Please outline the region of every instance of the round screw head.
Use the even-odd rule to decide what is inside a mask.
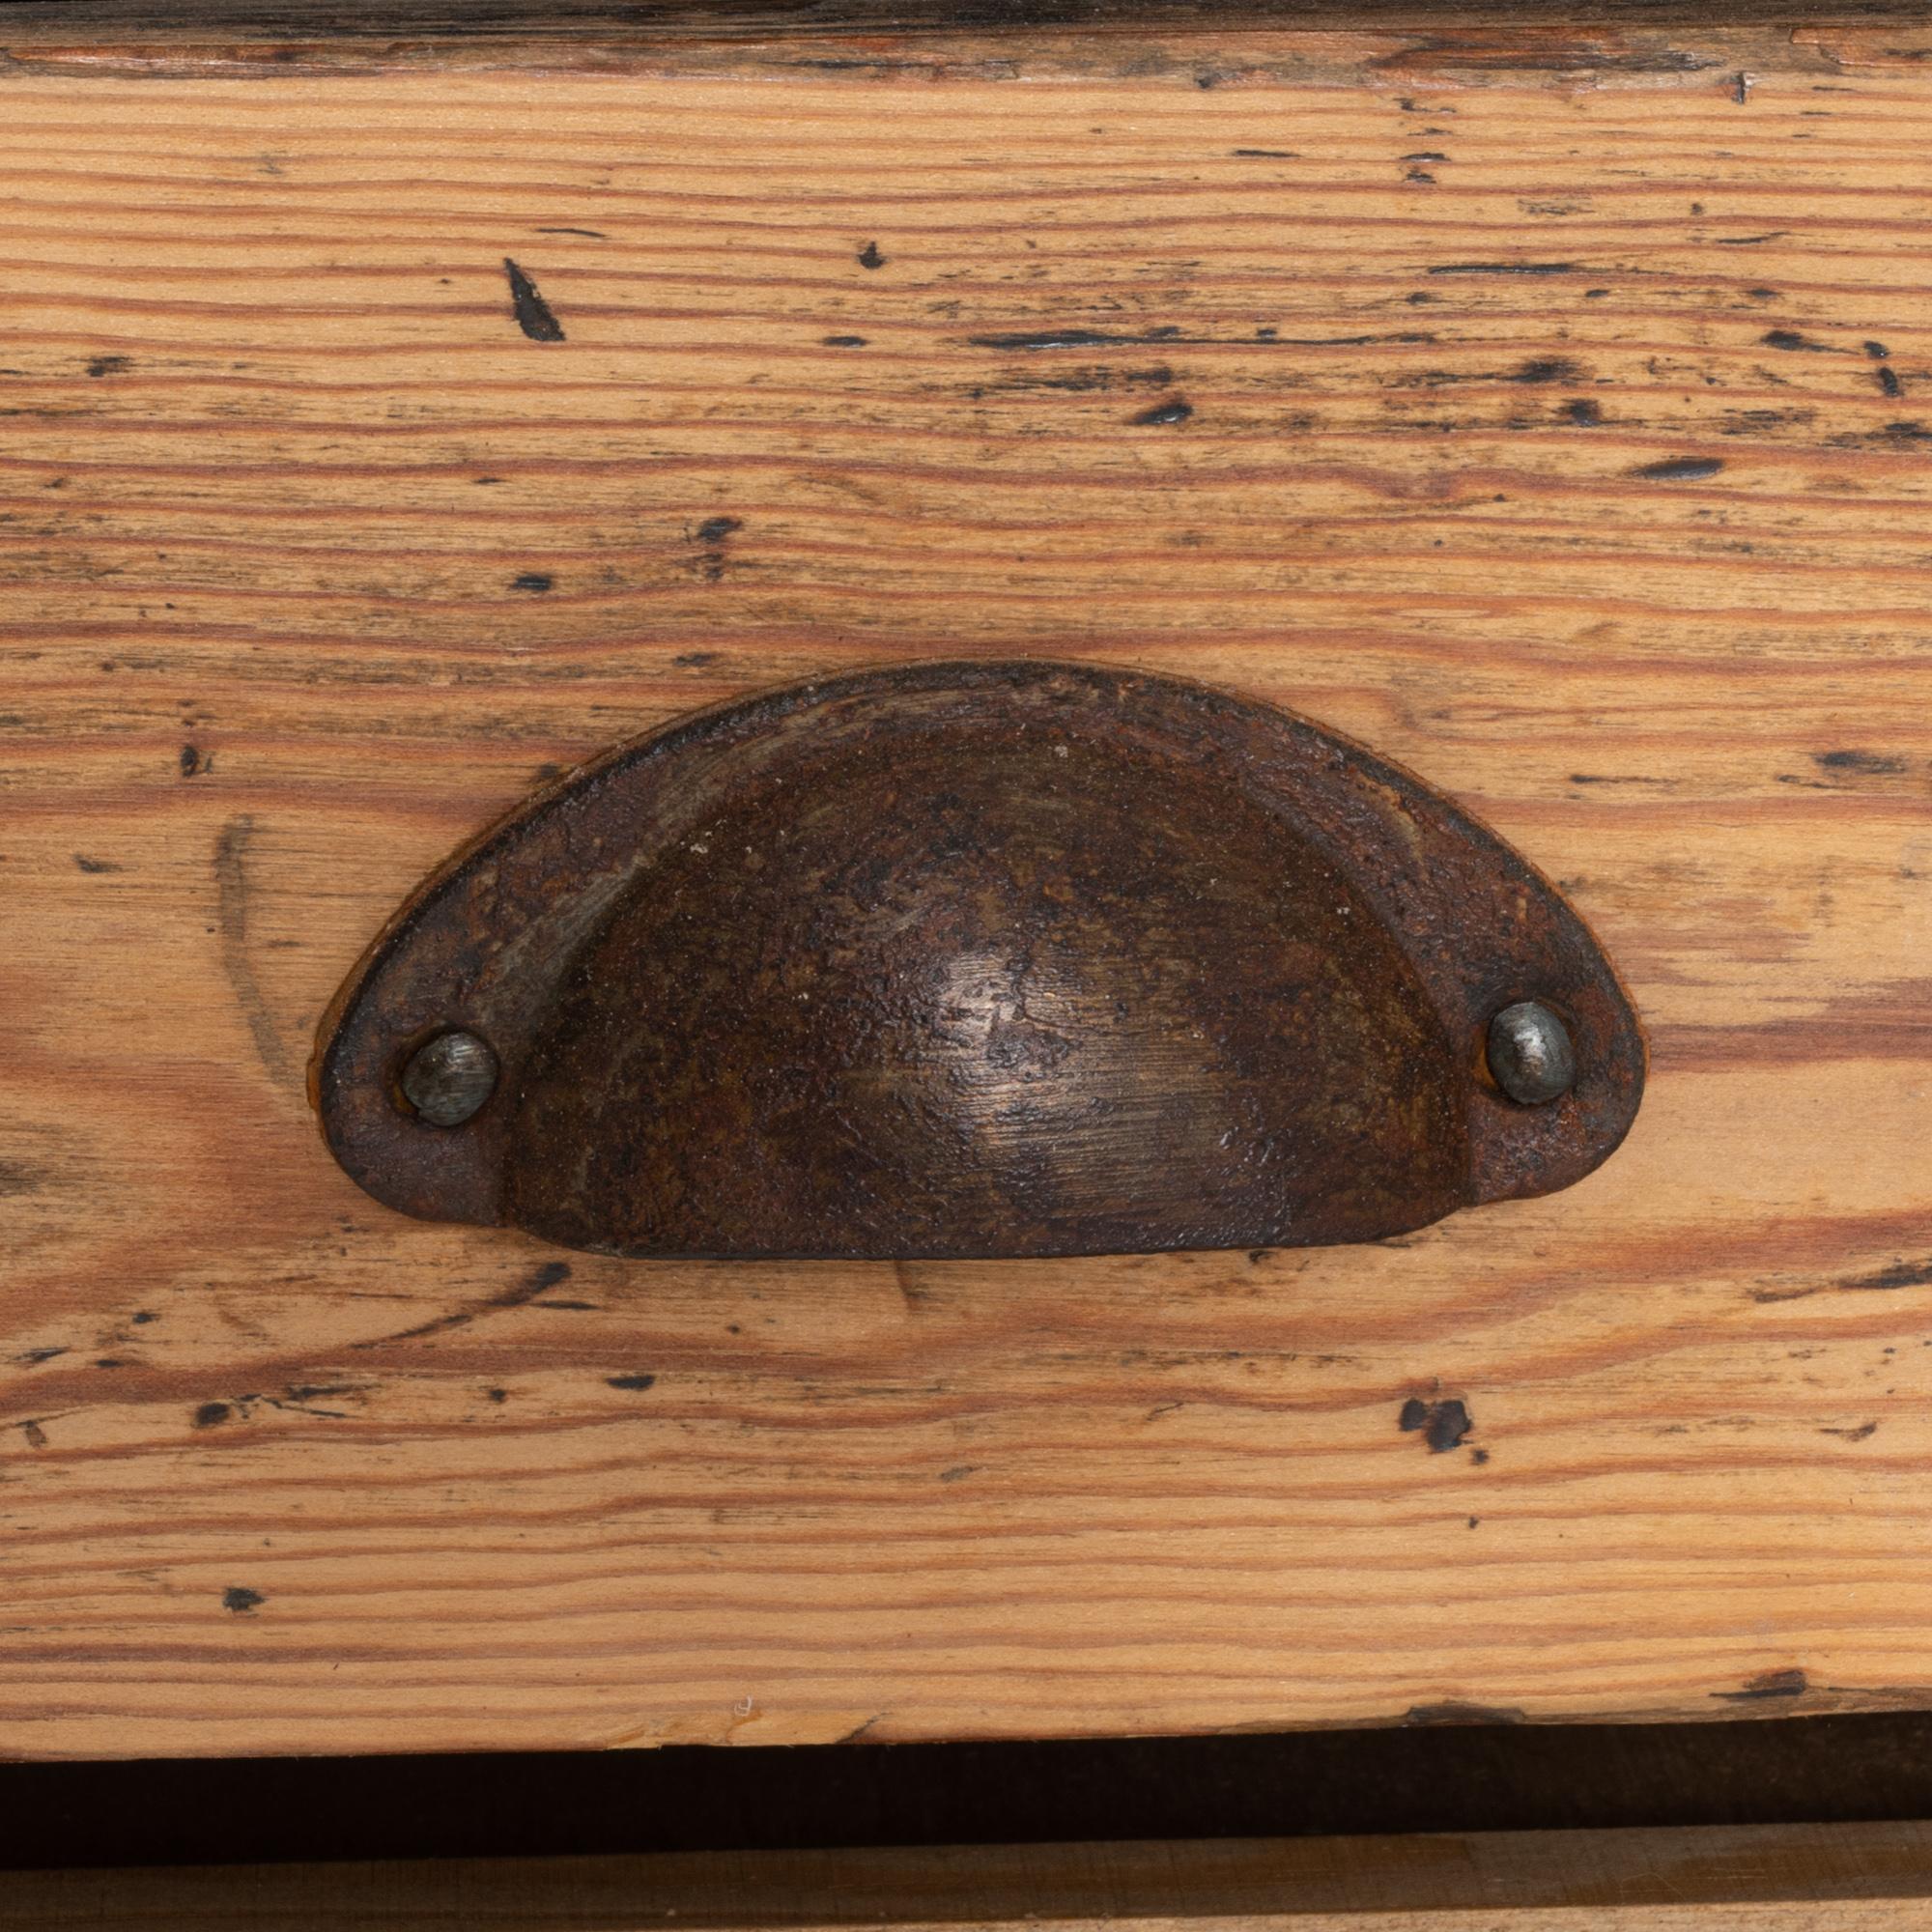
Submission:
[[[1497,1084],[1512,1100],[1528,1105],[1547,1103],[1570,1091],[1576,1080],[1575,1053],[1568,1031],[1558,1014],[1538,1001],[1525,1000],[1503,1009],[1491,1022],[1488,1037],[1488,1065]]]
[[[399,1080],[403,1094],[419,1118],[439,1127],[461,1125],[476,1114],[493,1094],[499,1073],[497,1057],[487,1042],[472,1033],[457,1030],[439,1035],[417,1049],[405,1065]]]

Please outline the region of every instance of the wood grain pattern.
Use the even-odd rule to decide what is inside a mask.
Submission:
[[[1520,1833],[1398,1837],[1009,1846],[31,1873],[12,1875],[0,1904],[0,1925],[12,1932],[61,1932],[133,1923],[151,1932],[191,1932],[238,1918],[266,1932],[491,1925],[520,1932],[632,1932],[669,1924],[724,1932],[729,1928],[1118,1925],[1208,1932],[1902,1932],[1926,1925],[1932,1830],[1918,1821],[1881,1824]]]
[[[1431,53],[1278,30],[1109,52],[1065,39],[956,61],[805,42],[596,62],[371,52],[311,76],[254,46],[233,74],[19,39],[0,85],[0,1750],[106,1754],[830,1740],[1395,1721],[1461,1713],[1742,1716],[1932,1698],[1932,318],[1923,278],[1932,76],[1897,27],[1756,39],[1753,66],[1467,40]],[[454,845],[548,772],[703,701],[872,660],[985,652],[1064,654],[1214,679],[1352,733],[1477,812],[1561,883],[1623,972],[1651,1032],[1652,1080],[1629,1144],[1582,1185],[1367,1249],[995,1265],[637,1265],[385,1214],[328,1161],[301,1091],[315,1019],[386,912]]]

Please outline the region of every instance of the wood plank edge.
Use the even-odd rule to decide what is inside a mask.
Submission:
[[[1178,0],[1109,12],[1087,1],[832,0],[820,8],[798,0],[543,6],[523,0],[453,8],[437,0],[211,0],[200,6],[149,7],[135,0],[11,0],[0,6],[0,75],[185,78],[366,75],[431,68],[860,83],[896,75],[942,80],[1123,79],[1187,88],[1378,84],[1394,89],[1536,84],[1581,91],[1622,85],[1706,88],[1745,105],[1752,78],[1781,71],[1833,79],[1855,71],[1911,71],[1932,54],[1932,25],[1922,9],[1892,0],[1825,14],[1776,0],[1599,0],[1585,13],[1495,0],[1432,5],[1412,0],[1235,0],[1200,7]]]
[[[1932,1822],[1902,1822],[1366,1837],[862,1849],[15,1873],[0,1888],[0,1928],[55,1932],[81,1924],[206,1925],[212,1917],[243,1916],[252,1927],[490,1924],[501,1928],[771,1928],[895,1923],[1013,1926],[1064,1922],[1188,1920],[1314,1928],[1409,1916],[1420,1925],[1479,1912],[1485,1927],[1546,1922],[1548,1911],[1612,1913],[1606,1924],[1647,1908],[1832,1906],[1818,1923],[1926,1922],[1872,1917],[1852,1907],[1906,1905],[1932,1897]],[[1812,1922],[1760,1917],[1735,1923]]]

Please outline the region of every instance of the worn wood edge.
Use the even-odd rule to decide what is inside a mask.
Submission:
[[[11,74],[263,78],[418,69],[531,70],[707,78],[741,76],[865,83],[897,75],[945,81],[1124,78],[1187,88],[1382,84],[1392,88],[1543,84],[1575,90],[1617,86],[1720,88],[1744,98],[1753,77],[1781,71],[1826,76],[1912,68],[1932,54],[1932,14],[1917,0],[1890,0],[1827,13],[1778,0],[1596,0],[1585,10],[1564,10],[1545,0],[1432,4],[1427,0],[1233,0],[1196,6],[1180,0],[1110,8],[1095,0],[642,0],[642,4],[542,4],[532,0],[209,0],[193,7],[153,8],[135,0],[0,0],[0,80]]]
[[[1360,1837],[896,1848],[33,1872],[12,1875],[0,1896],[0,1925],[23,1932],[132,1922],[160,1929],[240,1918],[255,1928],[493,1925],[500,1928],[787,1927],[895,1924],[1013,1926],[1109,1923],[1367,1928],[1372,1925],[1535,1927],[1922,1925],[1932,1889],[1932,1822],[1909,1821]]]

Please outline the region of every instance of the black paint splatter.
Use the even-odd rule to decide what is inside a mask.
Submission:
[[[1155,405],[1134,415],[1129,419],[1132,424],[1142,426],[1153,426],[1177,424],[1188,420],[1194,412],[1192,406],[1183,399],[1175,398]]]
[[[1459,1446],[1474,1425],[1464,1403],[1460,1398],[1428,1403],[1412,1398],[1404,1403],[1398,1418],[1398,1427],[1406,1433],[1421,1432],[1431,1453],[1443,1453]]]
[[[1710,477],[1719,472],[1725,467],[1719,459],[1683,457],[1666,459],[1640,467],[1632,473],[1637,477],[1660,480],[1692,480]]]
[[[564,331],[529,275],[514,260],[505,257],[503,263],[508,279],[515,318],[524,334],[531,340],[541,342],[559,342],[565,339]]]

